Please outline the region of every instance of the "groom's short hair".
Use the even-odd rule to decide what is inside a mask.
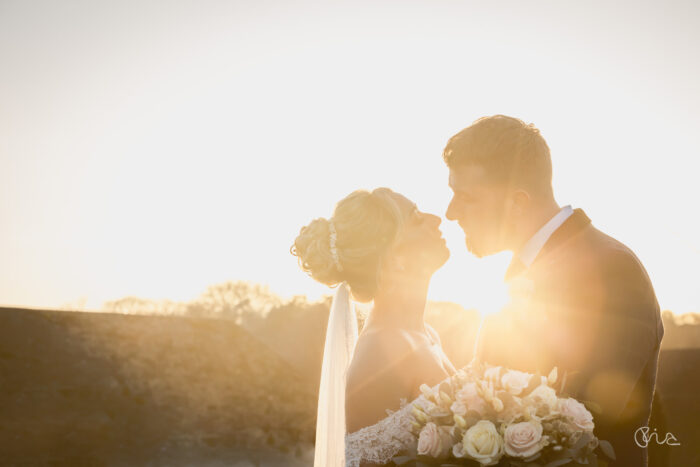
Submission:
[[[472,164],[480,165],[494,181],[506,182],[539,194],[552,194],[552,167],[549,147],[537,128],[532,124],[527,124],[519,119],[503,115],[495,115],[478,119],[471,125],[450,138],[443,152],[443,157],[449,168]]]

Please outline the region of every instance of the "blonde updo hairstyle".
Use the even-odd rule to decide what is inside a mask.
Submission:
[[[373,299],[380,283],[382,262],[386,254],[397,239],[402,227],[405,216],[389,188],[378,188],[372,191],[360,190],[355,191],[337,203],[331,219],[318,218],[302,228],[291,249],[291,253],[297,257],[301,268],[317,281],[330,286],[334,286],[344,281],[348,283],[353,297],[360,302],[367,302]],[[343,270],[339,269],[331,251],[331,221],[335,229],[337,258]]]

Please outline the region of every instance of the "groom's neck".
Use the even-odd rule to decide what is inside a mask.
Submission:
[[[559,212],[561,208],[553,198],[533,205],[531,210],[522,219],[521,225],[518,226],[517,232],[511,249],[514,254],[518,254],[525,244],[551,219]]]

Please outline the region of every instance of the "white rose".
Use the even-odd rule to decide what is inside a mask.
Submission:
[[[504,434],[505,452],[510,456],[524,458],[531,457],[541,450],[544,445],[542,436],[543,428],[541,424],[536,422],[521,422],[509,425],[506,429]]]
[[[477,412],[481,415],[483,415],[487,412],[488,408],[486,401],[480,396],[477,387],[475,383],[471,382],[464,385],[462,389],[457,392],[455,396],[458,402],[460,402],[466,406],[467,410],[473,410]]]
[[[558,408],[561,413],[571,418],[574,426],[585,431],[593,431],[594,427],[593,416],[582,403],[572,398],[565,399],[559,399]]]
[[[442,458],[447,457],[452,447],[452,438],[447,427],[439,427],[434,423],[430,422],[420,431],[417,448],[418,455],[426,455],[435,458]]]
[[[534,404],[542,403],[549,408],[550,412],[556,410],[558,402],[558,398],[554,389],[546,385],[540,385],[533,390],[526,398],[527,400],[536,403]]]
[[[453,413],[454,414],[462,416],[462,417],[466,415],[467,411],[467,407],[464,403],[464,402],[458,400],[458,401],[453,402],[450,408]]]
[[[481,420],[466,431],[461,443],[457,444],[453,449],[453,454],[457,457],[466,457],[475,460],[484,466],[494,465],[498,463],[504,452],[504,442],[492,421]]]
[[[504,388],[510,393],[514,395],[519,395],[523,390],[527,388],[533,375],[523,372],[514,370],[510,370],[501,377],[501,382]]]

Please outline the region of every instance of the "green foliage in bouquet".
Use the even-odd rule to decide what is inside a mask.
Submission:
[[[562,394],[563,380],[557,393],[555,389],[558,377],[556,367],[547,377],[474,362],[435,387],[421,386],[422,396],[412,404],[412,431],[417,443],[392,459],[395,464],[406,467],[441,466],[555,467],[565,465],[607,466],[607,460],[615,460],[613,448],[608,442],[600,440],[593,434],[593,416],[581,402]]]

